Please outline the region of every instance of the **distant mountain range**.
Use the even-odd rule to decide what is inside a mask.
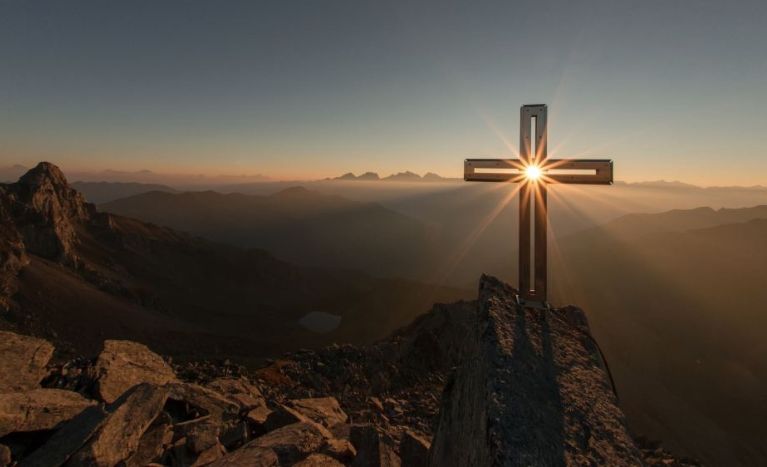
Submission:
[[[100,205],[101,210],[184,231],[216,241],[247,248],[262,248],[282,259],[308,266],[336,267],[362,270],[375,275],[418,277],[439,253],[433,242],[436,231],[428,225],[374,203],[355,202],[338,196],[326,195],[300,187],[292,187],[268,196],[217,193],[212,191],[176,193],[155,191],[113,201]]]
[[[194,174],[165,172],[161,173],[148,170],[126,171],[108,169],[99,171],[81,170],[67,170],[66,175],[69,180],[89,182],[137,183],[182,186],[193,185],[207,185],[263,182],[271,180],[267,176],[259,174],[214,175],[202,173]],[[0,182],[14,182],[30,168],[18,164],[13,166],[0,167]]]
[[[338,177],[328,180],[355,181],[390,181],[413,182],[438,182],[462,180],[458,178],[446,178],[434,173],[429,172],[422,176],[409,171],[404,171],[381,178],[376,172],[366,172],[358,176],[351,172],[346,173]]]
[[[75,182],[70,185],[75,189],[83,194],[88,202],[96,204],[100,204],[119,199],[153,191],[175,193],[177,190],[166,185],[129,182]]]

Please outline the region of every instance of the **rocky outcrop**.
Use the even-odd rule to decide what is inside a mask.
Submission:
[[[251,373],[231,363],[200,362],[171,366],[145,346],[127,341],[109,341],[98,358],[80,358],[50,367],[50,374],[38,385],[54,347],[42,340],[6,333],[2,341],[14,344],[0,352],[0,363],[14,361],[0,377],[8,389],[0,392],[0,460],[21,466],[144,465],[189,466],[393,466],[418,467],[426,465],[696,465],[694,461],[679,460],[658,446],[645,443],[639,450],[629,435],[583,312],[577,309],[533,310],[517,306],[514,290],[492,278],[482,278],[479,301],[441,305],[386,340],[364,347],[337,345],[314,351],[300,350]],[[17,373],[30,375],[22,385],[7,386]]]
[[[89,220],[95,212],[95,208],[86,202],[83,196],[69,186],[61,170],[53,164],[42,162],[21,177],[17,183],[6,185],[3,196],[11,218],[15,223],[28,251],[45,258],[75,263],[77,259],[76,249],[77,239],[76,227],[78,223]]]
[[[13,333],[0,331],[0,393],[15,392],[29,390],[39,387],[40,381],[44,378],[48,371],[46,367],[54,352],[54,347],[45,340]]]
[[[132,387],[140,383],[149,383],[161,385],[175,380],[175,374],[169,365],[159,356],[151,351],[144,345],[129,341],[107,340],[104,344],[104,349],[99,356],[96,365],[96,371],[98,375],[97,388],[99,398],[108,403],[114,402],[119,396]]]
[[[584,314],[579,309],[543,310],[524,308],[517,303],[515,290],[493,278],[483,277],[480,286],[477,322],[468,342],[466,358],[446,388],[430,455],[430,464],[436,466],[495,465],[499,466],[556,465],[596,465],[633,466],[642,464],[641,454],[627,431],[624,415],[619,408],[599,353],[590,335]]]
[[[221,465],[225,466],[286,465],[327,466],[351,465],[358,455],[349,438],[348,417],[337,400],[331,397],[288,399],[279,402],[265,397],[257,384],[242,375],[205,378],[205,386],[189,381],[180,381],[163,359],[142,345],[125,341],[107,341],[103,352],[94,360],[78,359],[71,365],[57,365],[45,382],[58,387],[76,389],[82,393],[67,389],[35,388],[0,393],[0,446],[7,440],[12,444],[0,452],[10,456],[6,464],[17,463],[21,466],[115,466],[135,467],[156,464],[175,466]],[[47,362],[54,348],[45,341],[7,333],[5,342],[13,342],[21,349],[46,349],[44,357],[37,362],[38,368]],[[396,459],[392,446],[381,446],[377,452]],[[64,376],[73,368],[80,369],[72,386]],[[37,384],[41,377],[35,376],[27,385]],[[253,414],[261,411],[267,416],[259,418]],[[101,404],[87,397],[103,399]]]

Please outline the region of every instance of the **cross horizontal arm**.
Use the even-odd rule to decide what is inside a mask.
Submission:
[[[613,161],[608,159],[545,159],[540,168],[543,174],[542,181],[549,183],[580,184],[604,184],[608,185],[613,183]],[[526,180],[525,170],[527,166],[521,159],[466,159],[464,165],[464,180],[469,181],[494,182],[521,182]]]

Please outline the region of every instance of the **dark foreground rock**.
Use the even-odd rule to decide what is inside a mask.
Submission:
[[[467,344],[469,350],[464,361],[446,388],[438,424],[431,451],[430,464],[436,466],[494,465],[504,466],[555,465],[598,465],[633,466],[642,464],[641,453],[628,432],[624,416],[619,408],[599,353],[590,335],[583,313],[573,308],[562,310],[538,310],[518,306],[514,290],[492,278],[484,277],[481,282],[476,326]]]
[[[0,346],[0,359],[12,373],[0,373],[6,391],[0,391],[0,466],[232,466],[321,466],[422,467],[426,465],[645,465],[693,466],[695,462],[677,458],[656,445],[644,441],[638,449],[628,433],[583,314],[575,308],[545,311],[522,309],[515,305],[513,289],[491,278],[482,279],[480,301],[438,306],[389,338],[369,346],[334,345],[323,349],[297,351],[253,373],[235,365],[198,362],[170,367],[163,358],[142,345],[125,341],[108,341],[100,355],[45,367],[54,347],[42,340],[8,333],[6,341],[18,346]]]

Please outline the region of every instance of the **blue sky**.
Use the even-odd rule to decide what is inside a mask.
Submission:
[[[154,1],[133,0],[129,2],[0,0],[0,163],[32,164],[43,158],[73,169],[146,169],[177,172],[262,173],[284,178],[325,177],[348,171],[430,171],[459,176],[463,157],[509,156],[517,141],[519,105],[546,102],[550,109],[550,146],[557,156],[609,156],[616,161],[616,177],[625,180],[675,179],[700,184],[767,184],[767,2],[683,1],[466,1]]]

